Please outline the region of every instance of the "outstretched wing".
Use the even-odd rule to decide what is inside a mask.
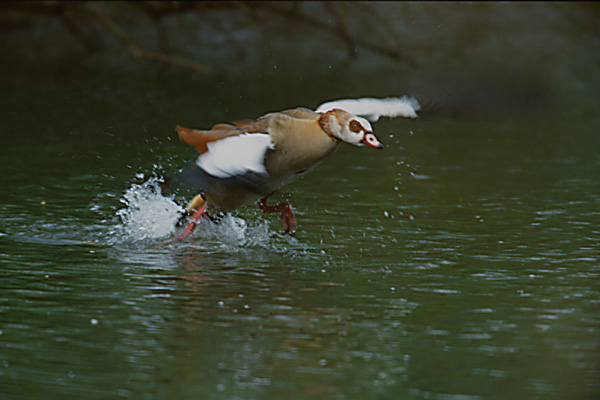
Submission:
[[[375,122],[381,117],[388,117],[392,118],[396,117],[413,118],[417,118],[417,111],[421,108],[419,102],[413,97],[404,96],[400,97],[392,97],[380,99],[375,98],[344,99],[327,102],[319,106],[316,111],[318,113],[325,113],[333,109],[342,109],[355,115],[367,118],[370,122]]]

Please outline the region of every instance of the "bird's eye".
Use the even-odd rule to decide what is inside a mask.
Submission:
[[[349,129],[353,132],[358,133],[364,130],[364,129],[361,124],[357,121],[356,120],[352,120],[349,125]]]

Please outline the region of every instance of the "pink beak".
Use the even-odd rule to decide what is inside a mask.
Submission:
[[[370,147],[372,147],[378,149],[382,149],[383,145],[379,142],[373,133],[366,133],[364,136],[363,140],[361,142]]]

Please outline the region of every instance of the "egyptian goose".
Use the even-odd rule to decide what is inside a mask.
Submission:
[[[191,215],[191,220],[182,233],[163,244],[185,238],[193,231],[199,219],[206,215],[212,218],[218,214],[230,212],[245,204],[257,201],[259,209],[266,213],[280,212],[283,218],[284,232],[294,234],[297,226],[293,211],[288,201],[271,206],[267,204],[267,199],[273,192],[308,172],[333,153],[342,142],[379,149],[383,148],[382,144],[378,141],[368,120],[377,121],[380,116],[416,118],[419,105],[415,99],[404,96],[400,98],[374,99],[370,98],[332,101],[323,104],[314,111],[304,108],[297,108],[267,114],[253,121],[245,121],[231,124],[221,123],[208,130],[196,130],[177,126],[176,130],[181,140],[196,148],[200,154],[196,162],[171,179],[169,184],[187,184],[199,189],[201,193],[194,198],[187,207],[187,216]]]

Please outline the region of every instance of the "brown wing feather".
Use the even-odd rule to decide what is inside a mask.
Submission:
[[[285,110],[280,113],[285,114],[290,116],[294,118],[303,119],[314,120],[318,120],[321,114],[319,114],[313,111],[306,108],[301,107],[297,107],[299,108]]]
[[[281,120],[282,115],[307,122],[312,121],[316,121],[320,115],[310,110],[303,108],[297,108],[283,111],[279,113],[271,113],[259,118],[255,121],[247,120],[236,121],[231,123],[221,123],[214,126],[209,130],[199,130],[182,127],[178,125],[175,129],[181,140],[194,147],[202,154],[208,150],[207,143],[219,140],[226,137],[239,135],[245,133],[262,133],[271,134],[273,120]]]
[[[233,125],[222,123],[216,125],[210,130],[199,130],[186,128],[178,125],[175,130],[178,134],[180,139],[189,145],[196,148],[201,155],[208,150],[207,143],[219,140],[231,136],[235,136],[244,132],[240,129]]]
[[[237,121],[230,121],[230,124],[234,125],[238,128],[244,128],[253,123],[253,120],[241,120]]]

